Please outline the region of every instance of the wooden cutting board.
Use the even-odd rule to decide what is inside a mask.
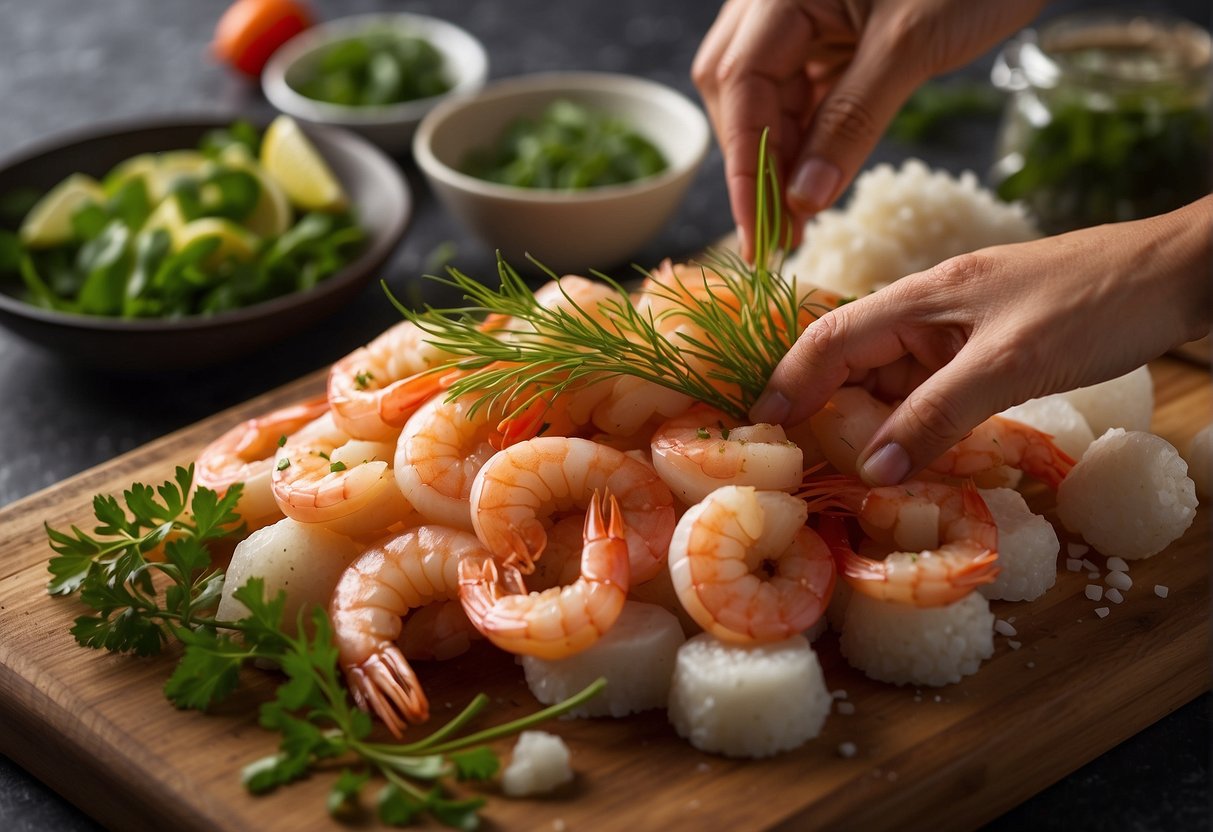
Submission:
[[[999,618],[1013,618],[1021,650],[997,635],[995,654],[974,677],[941,689],[898,688],[870,681],[844,664],[830,633],[817,644],[831,689],[845,689],[854,715],[831,714],[820,737],[798,750],[767,760],[738,762],[697,752],[674,734],[660,711],[620,720],[559,721],[546,726],[569,743],[578,777],[568,789],[547,799],[511,801],[486,788],[493,829],[901,829],[974,826],[989,820],[1209,689],[1209,512],[1203,506],[1189,531],[1162,554],[1132,567],[1133,587],[1102,621],[1082,592],[1088,576],[1061,570],[1056,586],[1037,602],[992,604]],[[250,797],[239,783],[240,766],[273,750],[276,739],[255,724],[255,704],[274,681],[250,672],[250,689],[212,715],[175,711],[160,693],[173,658],[141,659],[103,655],[75,646],[68,630],[81,605],[45,595],[47,549],[42,524],[91,526],[90,496],[119,490],[134,481],[161,482],[212,438],[239,420],[321,390],[322,377],[314,375],[143,447],[0,510],[0,749],[112,829],[255,830],[342,828],[325,815],[324,798],[334,776],[327,773],[261,798]],[[418,668],[438,718],[461,707],[480,689],[497,703],[478,724],[493,724],[536,709],[512,658],[481,647],[458,660]],[[1153,364],[1157,401],[1154,429],[1181,449],[1211,415],[1208,373],[1173,358]],[[1030,498],[1039,510],[1049,509],[1052,497],[1036,492]],[[859,749],[849,760],[837,753],[844,741]],[[1165,601],[1152,592],[1156,583],[1170,588]]]

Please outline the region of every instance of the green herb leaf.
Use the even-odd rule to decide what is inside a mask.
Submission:
[[[339,819],[349,817],[355,813],[358,799],[362,789],[370,779],[370,772],[356,773],[347,768],[342,770],[341,774],[330,790],[326,804],[327,809],[330,815]]]
[[[494,752],[486,746],[481,746],[462,751],[452,752],[449,756],[456,769],[456,775],[459,780],[466,780],[485,781],[490,779],[496,774],[500,767],[500,760]]]

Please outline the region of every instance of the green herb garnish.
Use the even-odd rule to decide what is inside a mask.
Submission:
[[[338,461],[330,464],[330,472],[335,473],[340,472],[346,470],[346,465],[342,462]]]
[[[567,100],[558,100],[550,105],[538,119],[519,119],[510,125],[494,146],[478,150],[468,155],[461,167],[465,173],[484,180],[517,187],[568,191],[628,183],[666,170],[667,163],[660,151],[623,121],[591,110]]]
[[[300,94],[316,100],[345,106],[362,107],[384,106],[440,95],[450,90],[452,85],[445,72],[443,55],[425,39],[390,31],[370,33],[335,43],[310,58],[307,64],[300,67],[300,80],[290,83]]]
[[[292,630],[284,625],[285,592],[267,600],[263,580],[255,577],[232,593],[250,612],[235,622],[211,618],[222,592],[224,572],[212,563],[208,543],[243,530],[233,510],[242,490],[234,484],[222,498],[207,488],[193,489],[193,468],[177,468],[175,479],[154,489],[138,483],[124,492],[122,504],[114,497],[96,496],[93,505],[98,524],[90,535],[73,526],[70,533],[46,527],[52,549],[50,593],[61,595],[75,594],[93,613],[77,619],[72,632],[79,645],[152,656],[174,639],[185,647],[163,690],[177,707],[203,710],[228,698],[238,687],[241,669],[253,659],[275,665],[286,677],[271,700],[260,705],[260,725],[281,735],[278,751],[243,767],[242,778],[247,790],[259,795],[317,772],[343,766],[326,802],[331,815],[343,818],[375,774],[384,782],[377,795],[378,815],[385,824],[402,825],[428,816],[457,829],[476,829],[485,798],[451,796],[447,780],[488,781],[501,766],[496,754],[483,743],[513,734],[570,711],[599,693],[607,683],[601,678],[564,702],[507,723],[468,734],[461,733],[488,705],[488,697],[480,693],[455,718],[418,742],[386,743],[371,741],[371,717],[352,705],[342,683],[329,619],[323,608],[301,610]],[[163,543],[165,562],[148,559],[149,552]],[[159,572],[165,580],[152,582],[152,572]]]
[[[290,467],[290,462],[289,458],[284,457],[278,461],[276,465],[276,470],[283,471]]]
[[[624,287],[604,274],[595,274],[615,289],[615,296],[598,306],[608,323],[596,323],[568,296],[566,309],[542,306],[518,272],[498,257],[500,288],[495,290],[453,268],[436,280],[460,290],[469,304],[458,308],[413,310],[392,299],[401,313],[428,333],[431,345],[460,357],[445,366],[472,371],[455,381],[447,392],[451,399],[474,393],[478,398],[472,409],[491,406],[517,412],[535,400],[540,389],[556,394],[590,382],[602,375],[628,375],[651,381],[743,418],[763,389],[776,365],[808,322],[833,306],[804,297],[770,265],[784,241],[785,228],[774,164],[766,155],[765,135],[761,146],[756,208],[756,255],[753,265],[732,252],[711,252],[697,265],[699,277],[652,291],[674,308],[658,317],[636,309]],[[687,319],[704,336],[664,335],[659,324],[672,315]],[[517,329],[489,331],[481,325],[486,314],[522,322]]]

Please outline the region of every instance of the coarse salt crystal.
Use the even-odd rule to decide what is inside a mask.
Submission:
[[[1023,644],[1019,641],[1015,640],[1008,640],[1008,645],[1014,650],[1019,650]]]
[[[710,771],[711,767],[708,763],[702,762],[697,765],[696,770],[701,773],[706,773]]]
[[[1087,577],[1091,580],[1097,580],[1101,577],[1099,572],[1089,572]]]
[[[837,699],[844,700],[848,698],[848,692],[844,689],[840,689],[831,692],[832,698]]]
[[[1123,596],[1119,590],[1113,587],[1108,589],[1104,594],[1104,598],[1118,604],[1124,600]]]
[[[1154,585],[1154,591],[1155,595],[1161,598],[1167,598],[1169,593],[1169,587],[1162,585]]]
[[[1132,586],[1132,580],[1127,573],[1118,571],[1113,571],[1106,576],[1105,581],[1108,585],[1116,588],[1122,591],[1128,591]]]
[[[1092,601],[1097,601],[1101,600],[1103,593],[1102,588],[1094,584],[1087,584],[1084,591],[1086,598]]]
[[[934,698],[934,702],[938,703],[942,702],[942,697],[939,695],[935,695]]]
[[[837,712],[842,715],[852,715],[855,713],[856,709],[854,704],[849,702],[841,701],[837,703]]]
[[[857,746],[851,742],[843,742],[838,747],[838,753],[841,757],[848,758],[853,758],[857,753]]]
[[[1070,556],[1080,557],[1089,551],[1089,546],[1079,543],[1071,542],[1067,544],[1067,551]]]
[[[1081,570],[1082,566],[1082,562],[1080,559],[1072,558],[1067,558],[1066,565],[1067,570],[1071,572],[1077,572]]]
[[[1107,559],[1106,564],[1107,568],[1111,571],[1125,572],[1129,571],[1129,567],[1126,561],[1119,557],[1111,557]]]
[[[1016,630],[1009,622],[999,619],[997,619],[994,624],[994,630],[998,633],[1004,636],[1013,636],[1017,634]]]
[[[1097,616],[1102,619],[1107,617],[1110,612],[1110,607],[1097,607],[1094,611]]]
[[[1034,669],[1036,667],[1036,663],[1033,661],[1028,661],[1025,666],[1030,669]]]
[[[1083,558],[1081,562],[1084,568],[1088,571],[1097,571],[1099,570],[1098,566],[1090,561],[1089,559]]]

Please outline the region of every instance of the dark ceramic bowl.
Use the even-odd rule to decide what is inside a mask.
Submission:
[[[68,314],[42,309],[20,300],[21,283],[7,280],[0,282],[0,321],[13,332],[77,363],[114,370],[154,371],[195,368],[231,360],[311,326],[351,300],[385,263],[402,238],[412,213],[412,198],[401,171],[387,156],[360,137],[341,130],[307,126],[305,130],[346,191],[367,236],[367,245],[355,260],[311,289],[217,315],[168,320],[127,320]],[[134,122],[103,127],[59,137],[0,163],[0,194],[19,188],[49,189],[74,171],[100,177],[119,162],[141,153],[195,147],[205,131],[230,124],[236,117],[203,117]]]

